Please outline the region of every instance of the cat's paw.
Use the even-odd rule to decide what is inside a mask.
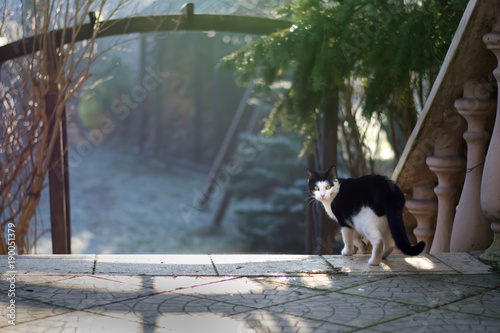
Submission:
[[[386,249],[384,250],[382,258],[385,259],[391,254],[394,248],[392,247],[388,249]]]
[[[374,266],[379,266],[381,262],[381,259],[379,259],[371,257],[368,262],[369,265]]]
[[[344,247],[341,252],[342,255],[345,256],[352,256],[354,252],[354,247]]]

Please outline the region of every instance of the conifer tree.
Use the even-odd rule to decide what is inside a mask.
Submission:
[[[264,133],[271,135],[279,123],[287,130],[293,130],[300,134],[304,142],[303,153],[311,152],[317,136],[318,120],[323,112],[324,92],[336,88],[342,93],[340,112],[350,112],[353,103],[358,102],[365,117],[379,116],[377,121],[383,121],[382,114],[387,118],[386,128],[396,154],[400,153],[417,120],[418,111],[422,108],[468,0],[299,0],[280,9],[278,13],[293,22],[292,27],[260,39],[225,57],[220,64],[220,68],[233,70],[239,83],[243,85],[255,78],[262,90],[268,90],[282,81],[291,81],[290,86],[279,101],[267,120]],[[355,116],[351,122],[345,114],[343,126],[357,127]],[[354,82],[361,82],[362,88],[358,94],[352,94]],[[346,149],[363,149],[363,144],[344,148]],[[345,133],[357,133],[360,129],[352,128]],[[398,142],[397,133],[402,133],[404,139]]]

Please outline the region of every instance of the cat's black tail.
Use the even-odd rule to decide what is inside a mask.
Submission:
[[[386,206],[386,213],[391,234],[394,240],[396,245],[403,253],[407,255],[414,256],[419,255],[423,250],[425,246],[425,242],[421,241],[414,246],[412,246],[407,236],[406,231],[402,218],[403,209],[405,200],[404,196],[400,189],[396,187],[393,192],[393,199],[391,203]]]

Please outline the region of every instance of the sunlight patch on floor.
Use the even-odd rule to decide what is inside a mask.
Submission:
[[[426,257],[405,257],[405,262],[414,268],[418,270],[432,270],[436,268],[436,264],[428,258]]]

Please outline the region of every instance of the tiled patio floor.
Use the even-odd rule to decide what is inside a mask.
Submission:
[[[0,319],[0,332],[251,332],[500,332],[500,275],[467,253],[415,256],[413,258],[394,254],[379,267],[367,266],[368,256],[246,255],[85,255],[17,256],[14,269],[8,267],[8,258],[0,255],[0,304],[2,315]],[[12,321],[8,314],[15,315],[15,326]],[[15,290],[15,296],[8,294]]]

